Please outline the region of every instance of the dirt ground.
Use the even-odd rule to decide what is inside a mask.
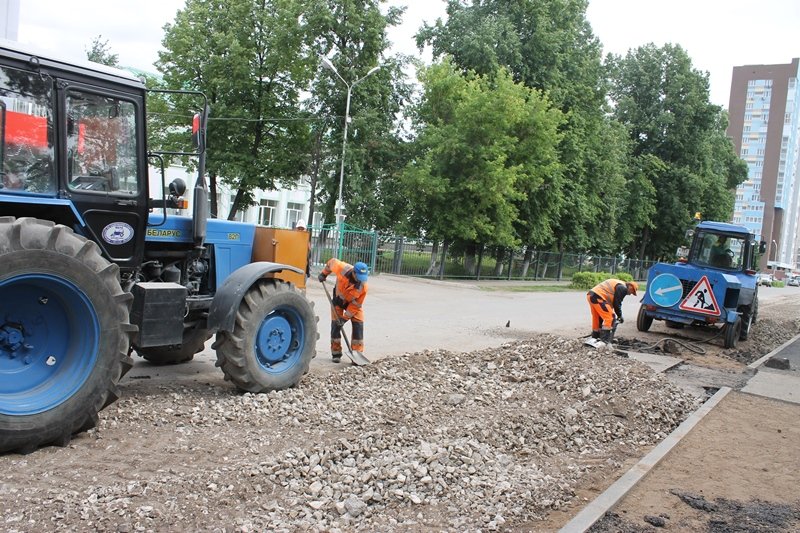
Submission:
[[[732,392],[686,437],[676,446],[659,466],[629,493],[607,518],[593,528],[592,532],[633,531],[656,531],[655,526],[664,531],[739,531],[764,532],[800,530],[800,425],[800,405],[792,404],[736,392]]]
[[[693,344],[705,353],[682,352],[684,376],[674,379],[612,352],[595,352],[577,342],[589,315],[582,294],[489,293],[455,284],[439,286],[388,279],[376,282],[368,307],[367,347],[375,364],[363,368],[333,364],[325,357],[326,331],[318,287],[308,290],[321,316],[319,355],[306,379],[294,390],[264,395],[240,394],[224,381],[207,352],[188,365],[156,368],[140,361],[121,384],[122,399],[102,412],[99,428],[78,436],[65,448],[45,448],[29,455],[0,455],[0,531],[479,531],[555,531],[626,471],[692,412],[715,387],[742,381],[746,365],[800,332],[800,292],[775,289],[762,300],[760,321],[749,340],[728,351],[716,343]],[[598,531],[648,531],[663,527],[675,531],[791,531],[800,529],[797,504],[800,469],[796,406],[733,392],[708,418],[709,436],[685,439],[668,459],[677,462],[663,477],[650,475]],[[710,337],[707,332],[668,330],[659,324],[648,334],[635,332],[636,301],[626,301],[626,319],[619,336],[655,345],[667,332],[685,340]],[[731,411],[740,428],[731,454],[727,433],[713,425],[730,424]],[[734,471],[734,484],[718,473]],[[757,518],[767,529],[751,527]],[[701,387],[682,388],[687,380]]]

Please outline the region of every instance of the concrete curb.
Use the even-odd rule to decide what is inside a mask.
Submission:
[[[761,366],[769,359],[800,338],[800,333],[777,348],[773,350],[759,359],[755,361],[748,365],[748,368],[755,369]]]
[[[591,502],[566,524],[560,529],[560,533],[576,533],[586,531],[612,508],[642,479],[729,393],[732,389],[728,387],[722,387],[708,400],[634,466],[600,495]]]

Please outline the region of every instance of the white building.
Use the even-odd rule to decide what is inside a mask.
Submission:
[[[301,219],[314,226],[320,226],[325,222],[320,211],[315,212],[313,221],[308,220],[311,192],[308,184],[302,183],[297,188],[268,191],[260,190],[255,191],[256,205],[245,208],[237,213],[236,220],[269,226],[293,228],[297,221]],[[193,189],[196,179],[196,173],[188,172],[183,166],[173,165],[165,169],[165,186],[178,177],[184,180],[187,188],[184,196],[189,202],[189,208],[181,214],[191,214],[193,195]],[[214,214],[218,218],[226,218],[235,199],[236,191],[218,181],[217,199],[218,213]],[[161,190],[160,173],[158,169],[150,167],[150,189],[152,197],[158,197],[157,191]]]

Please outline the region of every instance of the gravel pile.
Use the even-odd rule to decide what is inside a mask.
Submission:
[[[262,395],[242,394],[218,387],[167,385],[150,392],[130,387],[119,402],[102,412],[100,426],[65,449],[45,449],[28,456],[0,456],[0,507],[5,509],[0,527],[7,531],[76,530],[142,531],[147,530],[298,531],[504,530],[535,522],[574,499],[576,486],[588,477],[603,478],[617,475],[622,462],[660,441],[698,407],[699,401],[645,366],[609,351],[594,351],[575,341],[549,335],[472,353],[430,351],[384,360],[366,367],[351,367],[325,377],[309,375],[297,389]],[[26,484],[31,474],[53,476],[51,485],[29,489]]]

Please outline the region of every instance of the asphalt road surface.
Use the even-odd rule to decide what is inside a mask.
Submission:
[[[418,352],[428,349],[443,349],[466,352],[496,346],[507,341],[543,333],[580,337],[590,334],[590,315],[584,291],[554,292],[514,292],[482,289],[535,284],[531,282],[466,281],[462,282],[428,280],[388,275],[370,277],[368,295],[365,305],[365,355],[372,361],[411,352]],[[213,339],[206,344],[206,349],[188,364],[160,367],[151,365],[139,357],[134,357],[135,365],[123,381],[142,379],[187,380],[223,383],[222,372],[214,366],[215,356],[210,347]],[[347,364],[347,357],[338,365],[331,363],[329,338],[330,320],[329,304],[320,283],[312,276],[306,295],[314,304],[319,320],[319,337],[316,359],[312,362],[311,371],[325,373]],[[636,318],[642,293],[625,298],[623,305],[625,323],[619,326],[617,335],[636,336]],[[761,287],[760,298],[763,303],[780,290]],[[350,326],[346,325],[346,332],[350,337]],[[538,282],[552,286],[555,282]]]

